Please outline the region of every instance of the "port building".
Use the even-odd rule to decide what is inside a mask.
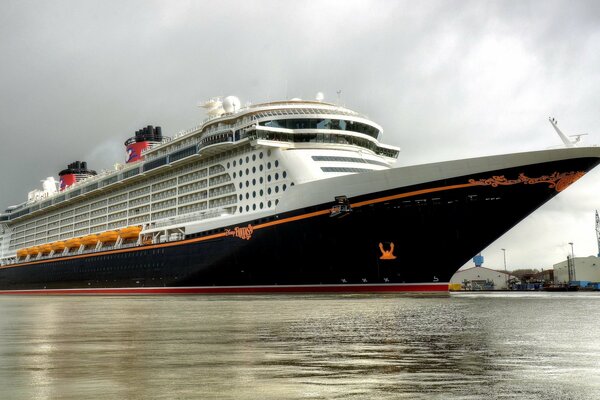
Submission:
[[[460,284],[460,290],[504,290],[508,289],[508,283],[515,277],[504,271],[495,270],[480,266],[473,267],[457,271],[452,277],[450,281],[451,287],[458,287]]]
[[[596,256],[591,256],[587,257],[576,257],[565,260],[553,265],[554,273],[554,282],[558,284],[565,284],[577,281],[600,282],[600,258]]]

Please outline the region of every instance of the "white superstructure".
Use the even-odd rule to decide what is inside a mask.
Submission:
[[[0,262],[15,262],[18,250],[133,226],[141,226],[148,235],[159,241],[175,239],[186,233],[217,227],[226,219],[249,214],[268,214],[274,211],[284,193],[295,185],[353,173],[387,169],[395,163],[399,148],[378,143],[383,129],[366,117],[346,108],[320,101],[293,100],[252,105],[241,108],[239,99],[231,96],[221,99],[213,99],[203,105],[208,111],[208,119],[198,127],[178,134],[173,138],[146,150],[142,161],[126,164],[85,179],[61,191],[52,190],[50,178],[45,181],[43,191],[31,192],[28,201],[0,213]],[[41,253],[27,256],[34,259],[51,255]]]

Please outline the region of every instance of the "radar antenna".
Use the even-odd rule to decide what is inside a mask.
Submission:
[[[579,134],[566,136],[558,127],[556,118],[550,117],[549,120],[555,130],[563,142],[566,148],[567,147],[574,147],[581,141],[581,137],[586,135],[588,134]],[[574,137],[576,139],[570,139],[570,137]]]

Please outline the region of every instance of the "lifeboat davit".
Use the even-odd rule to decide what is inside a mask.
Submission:
[[[39,248],[40,253],[44,254],[49,253],[52,251],[50,244],[43,244],[45,245],[40,245]]]
[[[101,233],[98,237],[101,242],[105,243],[114,242],[118,239],[119,235],[120,234],[116,231],[108,231]]]
[[[77,248],[81,245],[81,239],[79,238],[74,238],[67,240],[65,243],[65,247],[70,248],[68,249]]]
[[[81,244],[85,245],[86,246],[95,245],[100,241],[99,239],[99,235],[97,234],[90,234],[92,235],[88,235],[81,238]]]
[[[119,235],[120,235],[122,239],[131,239],[139,237],[139,235],[142,229],[140,226],[131,226],[119,230]]]
[[[26,249],[19,249],[17,252],[17,256],[20,257],[26,257],[28,254],[28,249],[24,248]]]
[[[64,241],[57,241],[50,244],[52,250],[56,251],[60,251],[64,250],[66,246]]]

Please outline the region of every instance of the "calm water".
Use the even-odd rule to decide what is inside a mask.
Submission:
[[[142,297],[0,297],[0,399],[384,399],[600,399],[600,293],[509,293],[505,294],[461,294],[432,298],[373,295],[318,295]]]

